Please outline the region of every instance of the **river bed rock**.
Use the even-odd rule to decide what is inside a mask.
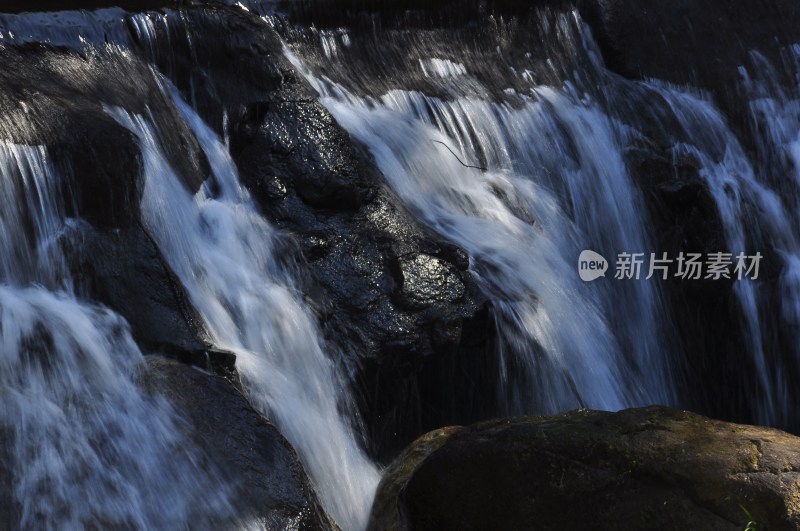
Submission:
[[[671,529],[742,530],[749,522],[744,507],[763,530],[800,530],[800,438],[775,429],[733,424],[663,407],[649,407],[613,413],[581,410],[550,417],[523,417],[493,420],[462,428],[449,428],[428,434],[414,444],[392,464],[381,482],[373,509],[369,530],[435,530],[558,529],[634,530]]]

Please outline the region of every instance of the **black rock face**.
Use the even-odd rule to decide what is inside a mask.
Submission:
[[[131,327],[132,334],[144,351],[160,351],[179,355],[203,348],[204,333],[201,320],[197,315],[180,283],[166,264],[154,242],[143,227],[139,224],[123,229],[97,229],[90,226],[83,226],[66,237],[65,245],[75,270],[79,272],[78,283],[92,299],[102,301],[126,318]]]
[[[229,381],[166,359],[150,358],[143,379],[144,385],[152,392],[162,394],[181,412],[190,440],[197,444],[212,469],[221,471],[223,477],[234,485],[238,516],[242,522],[258,522],[267,530],[333,531],[338,529],[321,507],[308,477],[295,452],[278,430],[251,407],[243,396]]]

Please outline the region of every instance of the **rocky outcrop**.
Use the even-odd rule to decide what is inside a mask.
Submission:
[[[666,3],[643,2],[639,0],[594,1],[584,3],[583,11],[591,23],[594,34],[601,44],[606,62],[611,68],[628,77],[639,79],[656,78],[707,89],[724,98],[734,93],[733,86],[738,76],[737,66],[749,63],[749,52],[756,50],[774,60],[778,60],[781,47],[793,44],[800,40],[800,5],[790,0],[741,0],[720,2],[713,0],[683,0]],[[707,31],[712,26],[715,31]]]
[[[561,530],[666,529],[742,530],[749,522],[745,509],[762,530],[800,530],[800,438],[772,429],[726,423],[660,406],[609,413],[583,410],[552,417],[527,417],[493,420],[460,429],[450,428],[429,434],[414,444],[390,467],[382,481],[373,508],[370,530],[555,529]]]
[[[301,263],[294,273],[318,314],[327,338],[343,355],[337,360],[350,373],[368,431],[372,453],[387,460],[418,434],[450,421],[471,422],[486,415],[479,413],[481,397],[493,394],[491,371],[477,370],[491,361],[491,316],[485,299],[476,288],[466,254],[423,227],[384,184],[385,180],[368,154],[335,121],[283,53],[283,43],[268,23],[243,11],[219,6],[188,9],[167,25],[158,25],[154,42],[140,42],[141,50],[152,50],[154,63],[195,103],[205,119],[230,138],[230,149],[243,180],[261,206],[265,216],[289,235],[281,252],[287,257],[286,264]],[[472,378],[451,378],[452,373],[469,372]],[[207,38],[217,33],[231,36],[222,41]]]
[[[322,508],[311,484],[295,452],[279,431],[250,406],[242,394],[227,380],[167,359],[149,358],[142,384],[151,391],[166,396],[186,422],[187,435],[200,449],[208,467],[219,470],[235,488],[235,494],[232,498],[238,506],[237,517],[244,521],[258,521],[264,530],[334,531],[339,530]]]
[[[133,336],[145,351],[163,351],[177,354],[202,349],[204,333],[202,321],[192,306],[182,286],[161,256],[157,246],[142,227],[138,225],[122,229],[98,229],[85,224],[64,236],[64,246],[75,271],[78,284],[92,299],[102,301],[124,316],[130,325]]]

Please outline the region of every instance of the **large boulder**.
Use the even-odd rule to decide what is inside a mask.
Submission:
[[[800,530],[800,438],[773,429],[726,423],[663,407],[650,407],[613,413],[582,410],[551,417],[525,417],[494,420],[459,429],[453,428],[430,434],[411,447],[388,470],[377,492],[370,530],[429,530],[559,529],[635,530],[670,529],[741,530],[752,520],[763,530]]]
[[[137,342],[143,350],[168,352],[173,355],[203,349],[205,333],[202,322],[183,287],[161,255],[157,246],[141,225],[120,229],[97,229],[87,224],[83,224],[63,236],[64,247],[73,269],[76,282],[82,291],[94,300],[101,301],[125,317]]]
[[[159,358],[148,358],[142,384],[152,391],[165,395],[186,422],[187,436],[198,445],[214,468],[221,471],[236,489],[233,498],[239,507],[237,516],[246,521],[258,521],[262,529],[275,531],[289,529],[308,531],[339,530],[321,506],[313,487],[294,450],[278,430],[249,405],[246,399],[230,381],[170,360]]]

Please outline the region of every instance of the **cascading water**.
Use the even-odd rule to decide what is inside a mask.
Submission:
[[[246,190],[242,187],[227,149],[171,88],[167,91],[196,135],[213,170],[213,177],[194,198],[186,191],[160,151],[153,128],[146,121],[119,108],[108,111],[140,139],[145,157],[146,184],[141,209],[146,225],[203,318],[210,342],[237,353],[237,366],[250,403],[276,422],[301,456],[321,494],[324,505],[344,529],[363,529],[379,475],[377,469],[364,454],[351,424],[358,422],[344,382],[326,352],[314,319],[293,282],[291,265],[279,263],[279,236],[259,214]],[[154,13],[129,16],[118,9],[89,13],[80,13],[4,16],[1,27],[7,29],[0,36],[16,43],[45,42],[94,53],[118,53],[129,45],[128,21],[136,39],[153,57],[156,27],[164,26],[169,37],[165,15]],[[226,505],[225,481],[205,483],[205,473],[197,471],[163,482],[163,488],[174,488],[175,496],[163,495],[156,489],[138,505],[128,504],[129,518],[139,513],[141,519],[130,524],[147,528],[178,528],[187,516],[179,492],[199,500],[198,488],[218,493],[205,510],[220,522],[232,520],[233,504]],[[159,402],[140,406],[142,416],[164,423],[141,428],[139,435],[151,433],[166,445],[152,460],[167,459],[166,449],[181,444],[179,426],[170,426],[170,408]],[[118,334],[123,334],[126,355],[132,358],[120,367],[124,374],[109,382],[121,399],[135,390],[132,380],[142,357],[125,329],[125,323],[111,313]],[[26,244],[2,240],[0,246],[9,255],[21,255],[20,264],[1,263],[0,272],[23,275],[31,270],[20,265],[39,258],[25,255]],[[43,196],[39,210],[50,215],[60,211]],[[22,208],[9,199],[7,211],[0,212],[0,220]],[[205,515],[197,513],[193,525],[210,528]],[[124,415],[134,415],[119,404],[108,403],[108,415],[116,408]],[[55,331],[65,326],[54,319],[42,325]],[[47,266],[41,270],[62,279],[66,275]],[[98,356],[110,348],[105,344],[90,351]],[[151,500],[150,495],[176,506],[168,508]],[[159,512],[169,516],[171,524],[155,519]],[[171,467],[182,473],[183,462],[178,458]],[[20,219],[9,219],[8,227],[24,225]],[[31,172],[43,177],[51,175],[37,168]],[[84,312],[110,313],[90,306]],[[102,334],[106,326],[102,324],[97,340],[109,340]],[[181,484],[196,475],[192,488]],[[126,462],[120,473],[132,473],[137,478]],[[20,456],[15,462],[25,463],[31,460]],[[15,321],[25,322],[22,315],[13,315]],[[124,495],[136,494],[133,485]],[[109,522],[118,522],[114,518],[101,514]],[[75,362],[64,355],[64,364]],[[105,487],[97,480],[97,491]],[[96,505],[103,503],[102,491]],[[29,193],[31,202],[39,199]],[[142,482],[155,480],[142,476]]]
[[[0,461],[0,475],[13,487],[14,507],[8,509],[13,526],[21,529],[119,527],[134,529],[175,529],[193,524],[208,527],[224,525],[234,519],[235,511],[224,482],[211,470],[203,470],[199,456],[182,436],[180,420],[163,398],[144,393],[136,384],[144,361],[122,318],[107,309],[77,300],[58,238],[77,222],[64,219],[57,178],[44,147],[0,143],[0,348],[0,435],[5,453]]]
[[[144,155],[146,180],[142,208],[146,225],[202,316],[214,344],[237,353],[237,365],[249,399],[266,415],[274,420],[300,454],[316,485],[326,507],[344,529],[363,529],[379,474],[363,453],[343,411],[352,411],[344,383],[337,375],[336,368],[325,354],[319,331],[290,274],[278,261],[278,235],[260,215],[241,183],[225,146],[173,90],[170,94],[192,128],[212,166],[212,179],[192,198],[167,163],[146,120],[116,109],[111,113],[140,139]]]
[[[442,235],[466,249],[473,258],[473,266],[506,322],[501,334],[516,363],[526,366],[528,379],[512,389],[514,411],[529,411],[534,403],[539,411],[553,412],[582,406],[614,410],[634,404],[673,402],[667,339],[664,335],[666,317],[655,283],[585,285],[575,275],[575,263],[582,248],[610,254],[650,250],[646,212],[622,160],[621,127],[593,104],[581,101],[577,94],[541,86],[518,107],[471,98],[448,101],[409,91],[394,91],[378,99],[362,99],[309,75],[327,108],[351,134],[371,148],[382,171],[401,198]]]
[[[321,34],[323,54],[316,53],[307,36],[288,31],[287,56],[320,93],[322,103],[354,137],[368,146],[391,186],[414,212],[441,235],[468,250],[483,286],[502,313],[501,337],[510,355],[503,360],[526,368],[528,376],[508,385],[514,411],[537,412],[559,411],[576,405],[612,409],[647,403],[686,404],[679,385],[687,368],[679,359],[669,305],[657,281],[609,281],[586,285],[577,280],[575,261],[582,249],[592,249],[611,259],[621,252],[642,252],[647,258],[657,247],[640,185],[632,176],[626,151],[655,127],[669,141],[674,161],[691,157],[712,196],[724,230],[724,253],[752,253],[774,249],[782,259],[782,315],[787,326],[797,329],[797,242],[789,222],[797,186],[785,184],[782,168],[797,173],[797,101],[788,95],[769,66],[756,62],[767,81],[746,80],[754,119],[767,134],[757,137],[763,166],[757,173],[734,132],[707,98],[666,84],[628,82],[608,73],[598,59],[600,55],[576,13],[556,15],[552,49],[546,60],[513,69],[529,85],[525,91],[505,90],[498,101],[487,98],[498,91],[483,85],[467,66],[453,59],[418,60],[423,75],[414,74],[414,58],[443,51],[430,41],[394,36],[406,52],[400,53],[381,43],[392,58],[408,56],[408,64],[397,65],[409,78],[446,96],[433,97],[419,91],[394,89],[376,97],[369,87],[391,85],[394,78],[381,69],[372,82],[368,70],[351,83],[333,80],[327,73],[353,72],[348,55],[353,38],[342,32]],[[794,370],[779,353],[781,347],[766,328],[771,300],[764,282],[744,278],[733,287],[741,312],[747,353],[756,372],[751,399],[757,422],[783,426],[794,425],[788,376]],[[623,95],[634,94],[649,106],[650,122]],[[788,63],[797,64],[797,46],[788,48]],[[313,60],[306,63],[303,53],[312,53]]]
[[[747,399],[758,423],[797,427],[796,392],[791,388],[800,364],[800,242],[795,234],[800,202],[800,46],[787,47],[784,66],[796,79],[790,88],[765,59],[754,52],[751,67],[743,67],[741,92],[749,102],[752,140],[728,122],[707,95],[660,83],[623,81],[596,62],[599,55],[576,13],[546,13],[536,31],[554,20],[544,59],[530,56],[487,81],[496,49],[480,41],[460,56],[452,33],[414,35],[404,77],[378,65],[361,73],[363,45],[345,29],[312,30],[325,69],[303,54],[309,50],[288,37],[286,55],[319,92],[323,104],[355,139],[368,147],[391,188],[418,218],[442,237],[469,251],[471,270],[494,305],[501,353],[502,396],[485,410],[496,413],[555,412],[581,406],[612,410],[654,403],[687,404],[683,382],[691,368],[675,329],[683,308],[674,307],[669,286],[655,280],[581,282],[575,269],[579,252],[589,248],[613,260],[621,252],[650,254],[660,247],[648,196],[658,187],[641,182],[628,155],[636,146],[658,144],[675,168],[689,160],[709,195],[723,232],[719,252],[764,252],[765,272],[777,278],[732,282],[733,315],[746,343],[741,352],[754,372]],[[46,148],[0,141],[0,442],[0,482],[13,485],[14,507],[0,509],[23,528],[118,527],[148,529],[241,527],[231,489],[184,436],[185,426],[165,399],[139,389],[144,359],[121,316],[84,299],[60,246],[83,230],[84,221],[66,218],[59,179]],[[211,176],[194,196],[182,183],[153,116],[142,112],[152,101],[146,98],[132,111],[110,106],[105,110],[138,139],[145,169],[141,220],[198,311],[211,344],[234,352],[246,396],[259,411],[275,422],[300,455],[327,508],[344,529],[363,529],[379,474],[362,449],[351,386],[322,335],[297,281],[305,266],[283,255],[283,236],[264,219],[240,181],[228,149],[166,81],[169,109],[195,138],[211,167]],[[1,45],[41,42],[89,53],[73,58],[74,92],[100,93],[91,70],[116,53],[149,64],[176,59],[163,51],[193,22],[182,11],[129,15],[116,9],[90,13],[0,16]],[[498,35],[497,58],[515,25],[491,19],[488,26]],[[215,92],[195,82],[210,72],[188,78],[192,96]],[[23,101],[18,116],[22,122],[29,110]],[[189,49],[198,44],[186,30]]]
[[[779,196],[758,179],[740,143],[718,112],[709,102],[677,89],[655,85],[655,88],[667,103],[692,143],[677,143],[672,149],[674,158],[691,157],[699,163],[700,173],[715,200],[725,232],[727,247],[734,254],[749,248],[766,249],[768,245],[780,248],[789,256],[796,256],[798,248],[786,210]],[[744,317],[748,351],[757,366],[757,376],[763,392],[757,412],[760,423],[786,425],[790,420],[792,406],[786,392],[788,385],[780,357],[769,356],[767,340],[762,333],[762,315],[769,306],[769,302],[763,291],[763,285],[744,277],[733,286]]]

